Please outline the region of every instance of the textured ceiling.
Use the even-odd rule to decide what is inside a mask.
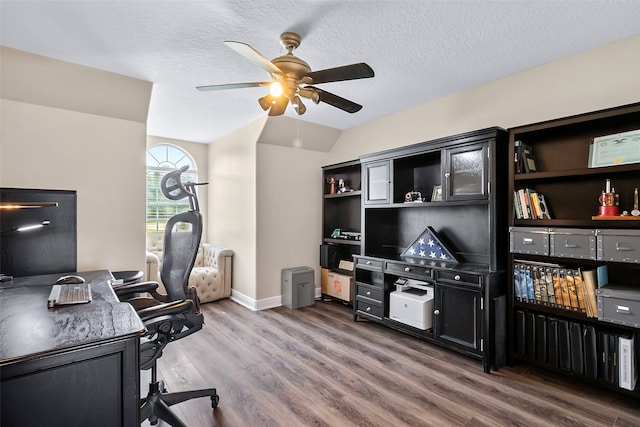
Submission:
[[[321,85],[328,91],[363,105],[361,112],[350,114],[324,104],[315,105],[309,101],[303,120],[343,130],[436,98],[640,33],[640,1],[444,1],[374,1],[208,0],[84,0],[10,1],[0,0],[0,44],[22,50],[154,82],[148,121],[148,133],[155,136],[208,143],[265,115],[256,100],[267,92],[265,88],[250,88],[213,92],[201,92],[193,89],[199,85],[263,81],[268,77],[266,72],[223,44],[225,40],[241,41],[249,44],[270,60],[285,53],[278,41],[283,31],[296,31],[303,37],[301,46],[294,52],[316,70],[360,62],[367,62],[375,71],[375,78]],[[296,117],[289,106],[286,116]]]

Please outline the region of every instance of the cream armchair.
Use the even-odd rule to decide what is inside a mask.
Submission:
[[[196,288],[201,303],[209,302],[231,296],[233,250],[226,248],[222,248],[209,243],[200,245],[194,266],[189,279],[189,286]],[[165,294],[166,292],[160,278],[160,271],[162,255],[162,239],[149,245],[146,255],[146,280],[159,282],[158,292]]]

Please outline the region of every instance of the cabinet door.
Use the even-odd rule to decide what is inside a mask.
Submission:
[[[462,349],[479,354],[482,350],[482,305],[481,300],[482,296],[480,291],[457,287],[444,285],[437,283],[436,290],[434,315],[435,335],[438,340]]]
[[[445,201],[484,199],[488,198],[488,142],[469,145],[443,150],[444,174],[444,187],[443,192]]]
[[[363,165],[363,172],[365,184],[365,196],[364,203],[368,204],[389,203],[390,199],[390,163],[387,159],[383,161],[367,163]]]

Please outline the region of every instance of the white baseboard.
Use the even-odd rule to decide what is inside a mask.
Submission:
[[[230,299],[239,304],[246,307],[253,311],[258,311],[277,307],[282,306],[282,297],[281,295],[260,300],[256,300],[245,295],[239,292],[232,288]],[[315,297],[320,299],[321,293],[321,289],[316,287],[315,292]]]

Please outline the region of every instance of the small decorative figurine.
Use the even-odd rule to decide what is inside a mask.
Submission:
[[[634,216],[640,216],[640,212],[638,202],[638,190],[637,186],[634,190],[634,194],[633,201],[634,199],[633,206],[633,210],[631,211],[631,215]]]
[[[330,177],[328,178],[327,179],[327,183],[328,183],[330,187],[329,194],[331,195],[335,195],[336,193],[336,181],[335,177]]]
[[[600,203],[598,216],[619,216],[619,195],[615,194],[615,189],[611,185],[611,180],[606,178],[605,187],[598,199]]]

